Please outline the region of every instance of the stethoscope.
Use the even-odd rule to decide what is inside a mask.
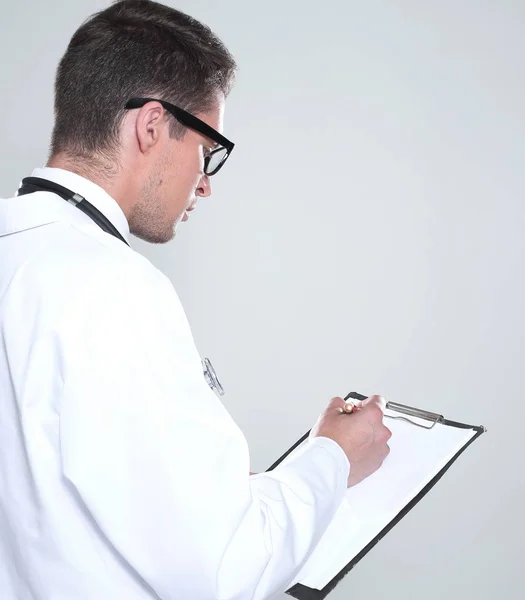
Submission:
[[[58,195],[78,208],[94,221],[101,229],[119,239],[127,245],[129,245],[120,233],[108,219],[94,206],[90,203],[82,196],[52,181],[46,179],[34,177],[23,178],[21,187],[18,189],[17,196],[24,195],[40,191],[46,191],[54,193]]]
[[[75,206],[83,212],[104,231],[120,240],[129,246],[127,242],[114,225],[94,206],[82,196],[57,183],[46,179],[35,177],[28,177],[23,179],[20,187],[17,192],[17,196],[21,196],[40,191],[45,191],[54,193]],[[209,359],[205,357],[202,361],[204,377],[210,388],[219,394],[224,396],[224,390]]]
[[[204,376],[206,381],[212,390],[216,391],[220,396],[224,395],[224,390],[211,363],[211,362],[208,358],[204,358],[202,361],[204,372]]]

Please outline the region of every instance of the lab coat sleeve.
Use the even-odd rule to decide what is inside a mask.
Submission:
[[[327,438],[312,439],[293,459],[271,472],[249,477],[249,454],[246,440],[218,398],[204,382],[201,363],[184,313],[170,282],[156,271],[141,274],[108,268],[89,279],[61,325],[67,333],[63,342],[63,395],[60,412],[60,432],[62,471],[97,524],[97,530],[139,576],[151,586],[162,600],[242,600],[267,598],[287,589],[324,532],[344,497],[349,470],[348,460],[339,445]]]

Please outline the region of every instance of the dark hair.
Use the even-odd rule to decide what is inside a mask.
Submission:
[[[204,112],[212,108],[221,92],[227,96],[232,86],[236,67],[234,58],[216,35],[205,25],[182,12],[150,0],[122,0],[93,15],[75,32],[58,67],[55,85],[55,123],[51,144],[51,155],[64,151],[73,156],[87,158],[100,154],[112,157],[119,144],[119,128],[125,114],[124,105],[130,97],[155,97],[169,101],[190,112]],[[184,130],[172,117],[170,135],[182,137]]]

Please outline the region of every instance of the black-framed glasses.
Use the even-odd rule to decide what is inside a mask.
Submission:
[[[223,166],[233,149],[235,144],[221,134],[202,120],[190,113],[166,101],[153,98],[133,98],[128,100],[124,108],[127,109],[135,109],[140,108],[149,102],[158,102],[183,125],[196,131],[214,141],[217,145],[204,159],[204,173],[209,176],[216,174]]]

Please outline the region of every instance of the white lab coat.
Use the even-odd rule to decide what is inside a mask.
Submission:
[[[0,599],[5,600],[240,600],[268,598],[288,588],[344,498],[350,465],[343,451],[334,441],[323,437],[312,440],[294,461],[271,472],[249,477],[249,452],[244,436],[206,382],[185,313],[169,280],[139,254],[102,230],[77,208],[50,192],[41,192],[0,201]],[[117,203],[97,185],[68,171],[37,168],[32,175],[51,179],[84,196],[109,218],[127,240],[130,236],[126,218]]]

